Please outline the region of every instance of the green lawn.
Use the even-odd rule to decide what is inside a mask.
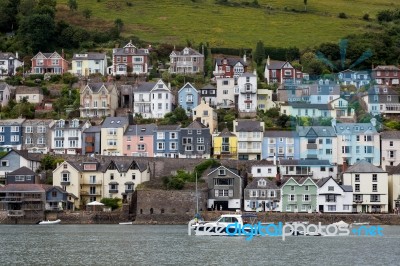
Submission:
[[[67,0],[59,0],[57,16],[71,22],[75,21],[83,26],[100,29],[112,26],[115,19],[120,18],[124,23],[123,35],[134,35],[144,40],[152,42],[164,42],[172,44],[185,44],[187,39],[197,44],[201,42],[209,42],[211,46],[216,47],[254,48],[258,40],[262,40],[265,45],[285,47],[294,46],[301,48],[313,46],[322,42],[336,42],[341,38],[349,34],[358,33],[374,30],[378,27],[376,23],[362,20],[362,16],[367,12],[373,20],[377,11],[390,8],[400,8],[400,2],[396,0],[308,0],[307,12],[303,12],[304,8],[303,0],[257,0],[262,8],[242,7],[230,7],[215,4],[215,0],[197,0],[193,2],[189,0],[116,0],[92,0],[78,1],[78,12],[73,16],[66,6]],[[93,15],[89,22],[79,17],[84,8],[92,9]],[[349,19],[341,19],[337,17],[340,12],[344,12]],[[128,6],[125,2],[131,2],[133,6]],[[245,1],[231,1],[240,3]],[[254,0],[246,0],[250,3]]]

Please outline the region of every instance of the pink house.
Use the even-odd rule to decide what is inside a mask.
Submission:
[[[56,52],[50,53],[44,53],[40,52],[37,54],[31,59],[32,63],[32,74],[43,74],[47,73],[54,74],[62,74],[68,71],[68,61],[64,59],[64,54],[61,55]]]
[[[154,131],[157,127],[156,124],[146,124],[144,125],[130,125],[125,132],[123,138],[123,152],[124,156],[150,157],[154,157],[153,148],[153,137]]]

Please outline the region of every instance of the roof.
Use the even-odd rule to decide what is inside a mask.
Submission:
[[[85,53],[78,53],[74,54],[72,60],[104,60],[106,56],[106,54],[104,53],[99,53],[87,52]]]
[[[195,120],[185,128],[190,129],[202,129],[207,128],[206,126],[197,120]]]
[[[7,60],[11,57],[14,58],[16,58],[15,54],[14,54],[10,52],[0,52],[0,60]]]
[[[396,165],[398,166],[391,167],[389,171],[389,175],[400,174],[400,164]]]
[[[102,124],[101,127],[104,128],[118,128],[123,127],[129,124],[128,117],[106,117],[106,118]]]
[[[236,132],[258,132],[256,131],[262,132],[264,131],[262,125],[261,127],[261,123],[259,121],[245,120],[239,120],[237,121]]]
[[[246,72],[244,73],[239,77],[257,77],[257,76],[250,72]]]
[[[224,128],[220,134],[217,136],[222,137],[229,137],[233,136],[236,137],[236,135],[230,132],[228,128]]]
[[[27,160],[40,162],[42,158],[42,154],[36,153],[30,153],[26,150],[22,150],[10,149],[4,156],[0,157],[3,158],[10,154],[10,153],[14,152],[20,156],[26,159]]]
[[[333,108],[328,104],[312,104],[304,102],[288,102],[288,103],[281,104],[285,106],[290,106],[293,108],[302,108],[311,109],[326,110],[330,110]]]
[[[16,94],[42,94],[42,89],[38,87],[31,87],[23,86],[20,86],[16,87]]]
[[[110,164],[114,164],[119,172],[127,172],[132,164],[135,164],[141,172],[147,169],[147,163],[138,162],[131,157],[127,156],[103,156],[99,158],[93,157],[77,157],[73,160],[68,160],[67,163],[74,167],[77,171],[81,172],[85,171],[83,166],[86,164],[95,163],[97,166],[97,170],[90,170],[90,172],[106,172]]]
[[[219,65],[223,65],[223,60],[226,60],[227,64],[227,65],[231,66],[235,66],[238,62],[242,64],[243,66],[247,66],[247,63],[241,58],[216,58],[215,61],[216,64]]]
[[[265,159],[263,160],[257,161],[250,167],[254,168],[252,167],[268,166],[275,166],[273,161],[265,160]]]
[[[329,161],[329,160],[308,159],[297,160],[295,159],[281,159],[280,157],[279,162],[279,164],[282,165],[287,165],[306,166],[314,166],[327,165],[331,165],[331,163]]]
[[[19,124],[17,125],[22,125],[22,123],[27,119],[23,118],[18,118],[16,119],[10,119],[0,120],[0,125],[14,125]]]
[[[0,187],[0,192],[43,192],[44,194],[45,190],[40,184],[9,184],[3,187]]]
[[[7,88],[9,88],[9,85],[6,83],[0,83],[0,91],[2,91],[6,89]]]
[[[267,65],[268,69],[282,69],[282,68],[287,61],[280,61],[274,60],[270,60],[269,64]]]
[[[197,51],[189,47],[185,47],[182,51],[174,51],[176,50],[172,51],[172,52],[170,56],[173,56],[174,54],[178,56],[185,56],[189,55],[190,56],[194,55],[204,57],[204,55],[203,55]],[[185,49],[188,53],[186,54],[184,54]]]
[[[399,70],[399,68],[393,65],[379,65],[372,70]]]
[[[142,125],[132,125],[128,126],[128,127],[124,134],[126,136],[132,136],[137,135],[141,136],[148,135],[153,135],[154,131],[156,130],[157,126],[156,124],[144,124]]]
[[[297,183],[300,185],[305,184],[303,183],[309,179],[314,183],[316,183],[316,181],[308,177],[286,177],[281,180],[281,187],[285,185],[290,179],[292,179]]]
[[[353,189],[351,185],[340,185],[340,186],[343,190],[345,192],[353,192]]]
[[[335,129],[333,127],[329,126],[297,126],[296,130],[299,136],[300,137],[304,137],[308,136],[313,137],[311,136],[320,137],[335,137],[336,135]]]
[[[207,174],[210,175],[214,172],[221,168],[224,169],[225,169],[236,175],[240,177],[239,174],[238,170],[234,168],[229,168],[225,166],[221,165],[221,166],[211,168],[209,173]]]
[[[348,168],[345,172],[346,173],[387,173],[383,169],[376,166],[364,160],[361,160]]]
[[[274,189],[278,189],[278,186],[277,186],[275,181],[272,181],[267,178],[263,177],[255,177],[251,183],[247,185],[245,189],[254,189],[261,188]],[[258,186],[258,181],[260,181],[261,180],[265,180],[266,182],[266,186]]]
[[[394,131],[385,131],[380,133],[381,137],[381,139],[400,139],[400,131],[396,131],[398,130]]]
[[[335,126],[336,133],[339,134],[350,134],[355,135],[363,133],[364,134],[373,134],[377,133],[377,131],[375,127],[370,123],[340,123]]]
[[[274,130],[268,130],[264,132],[264,137],[280,137],[293,138],[298,137],[298,133],[296,131],[292,131]]]
[[[205,85],[205,86],[200,89],[202,90],[215,90],[216,89],[215,86],[211,85],[212,84],[209,84]]]
[[[149,92],[154,88],[157,83],[155,82],[145,82],[138,85],[138,86],[134,88],[134,91],[137,92]]]
[[[194,86],[194,85],[189,82],[187,82],[187,83],[183,85],[181,89],[179,89],[178,93],[179,93],[184,89],[185,89],[189,88],[193,90],[197,93],[198,93],[198,91]]]
[[[90,127],[84,130],[83,133],[100,133],[101,131],[101,126],[90,126]]]
[[[111,84],[107,84],[100,82],[97,83],[89,83],[85,86],[86,87],[84,88],[89,87],[92,92],[94,93],[98,93],[100,89],[104,86],[107,90],[108,92],[108,90],[107,86]]]
[[[156,131],[173,131],[178,130],[180,129],[180,125],[159,125],[156,129]]]
[[[7,174],[8,175],[35,175],[35,172],[34,172],[30,169],[24,166],[22,167],[17,169]]]

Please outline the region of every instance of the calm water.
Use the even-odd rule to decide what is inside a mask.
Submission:
[[[289,237],[285,242],[277,237],[257,237],[250,241],[246,241],[243,237],[227,237],[187,236],[187,226],[115,225],[52,225],[48,226],[30,225],[0,225],[0,265],[137,265],[400,265],[400,226],[384,226],[384,237],[355,236],[337,237]]]

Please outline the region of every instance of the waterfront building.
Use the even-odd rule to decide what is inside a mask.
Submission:
[[[316,183],[318,186],[318,211],[322,213],[351,213],[353,210],[353,191],[352,186],[348,185],[339,185],[336,180],[331,177],[326,177],[318,180]]]
[[[297,178],[291,177],[282,181],[281,192],[281,208],[282,212],[305,212],[309,213],[316,212],[318,207],[318,188],[314,181],[309,177],[303,177]]]
[[[249,185],[244,189],[244,211],[254,211],[258,212],[273,211],[280,211],[280,189],[276,184],[275,179],[271,180],[265,177],[260,176],[256,177],[253,175],[253,179]]]

